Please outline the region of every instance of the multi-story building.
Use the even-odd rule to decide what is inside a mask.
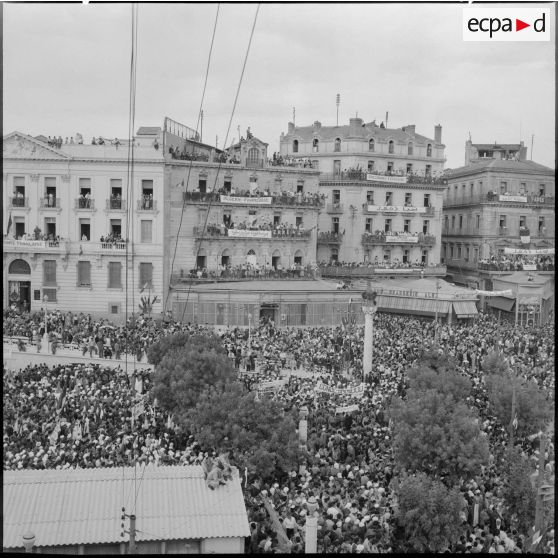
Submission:
[[[175,307],[191,289],[192,280],[214,279],[227,280],[269,278],[300,277],[308,274],[316,262],[316,248],[318,213],[323,203],[318,191],[318,171],[306,168],[273,165],[267,158],[267,144],[248,133],[247,138],[242,140],[227,153],[214,155],[209,161],[193,160],[181,160],[167,157],[165,182],[168,186],[165,209],[165,275],[165,284],[170,285],[171,297],[167,309],[175,309],[179,315],[184,313]],[[179,139],[170,135],[166,142],[179,144]],[[194,320],[193,311],[187,310],[185,319]]]
[[[282,133],[280,139],[280,157],[285,158],[309,159],[313,167],[326,174],[337,175],[345,171],[356,170],[403,175],[434,176],[442,172],[445,160],[444,155],[445,147],[442,143],[442,129],[440,125],[435,126],[433,139],[415,133],[415,125],[409,125],[395,129],[386,128],[382,122],[379,126],[374,122],[366,123],[360,118],[351,118],[348,126],[322,126],[318,120],[311,126],[297,127],[289,122],[287,134]]]
[[[555,183],[553,170],[532,161],[496,158],[479,157],[468,165],[446,173],[448,184],[444,199],[442,238],[442,261],[446,263],[448,272],[455,282],[492,291],[492,276],[523,269],[515,256],[523,255],[528,270],[553,273],[547,264],[549,259],[554,259],[555,212]],[[540,262],[542,256],[546,262]]]
[[[164,161],[160,128],[140,128],[133,145],[134,161],[130,166],[128,142],[115,139],[87,144],[80,139],[66,143],[50,142],[42,136],[35,138],[17,131],[5,136],[3,142],[3,219],[8,229],[3,241],[3,304],[15,303],[34,310],[41,308],[69,310],[121,318],[128,312],[137,312],[142,296],[158,297],[152,312],[161,312],[163,255],[163,213]]]
[[[492,159],[509,160],[514,160],[523,161],[527,159],[527,149],[522,140],[519,144],[490,144],[473,144],[471,139],[466,141],[465,152],[465,166],[480,160]]]

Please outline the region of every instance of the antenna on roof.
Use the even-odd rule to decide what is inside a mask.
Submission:
[[[533,151],[534,135],[535,134],[532,134],[531,139],[531,154],[530,159],[532,162],[533,158],[532,155]]]
[[[387,111],[386,110],[385,126],[386,130],[388,127],[388,120],[389,112]]]
[[[340,95],[339,92],[336,96],[336,100],[337,114],[336,125],[338,128],[338,115],[340,100]]]
[[[296,112],[296,108],[294,107],[292,107],[293,113],[293,125],[296,125],[296,119],[295,121]]]

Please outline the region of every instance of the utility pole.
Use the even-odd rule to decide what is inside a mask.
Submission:
[[[338,128],[338,117],[340,101],[340,95],[339,92],[336,96],[336,102],[337,112],[336,125]]]
[[[533,148],[534,138],[534,134],[532,134],[531,139],[531,148],[530,159],[532,162],[533,158]]]
[[[203,125],[204,113],[203,108],[200,112],[200,142],[202,142],[203,138]]]
[[[509,427],[510,447],[513,448],[515,439],[515,430],[517,427],[516,411],[517,393],[517,376],[509,367],[509,372],[510,378],[512,385],[512,401],[510,422]]]
[[[293,113],[293,125],[296,125],[296,108],[294,107],[292,107]]]
[[[122,511],[121,520],[122,520],[121,527],[121,536],[124,536],[124,533],[128,533],[130,537],[129,544],[128,554],[137,554],[136,539],[136,516],[133,514],[129,515],[125,513],[125,509],[126,508],[122,507]],[[124,530],[124,520],[127,516],[130,520],[130,526],[129,530]]]

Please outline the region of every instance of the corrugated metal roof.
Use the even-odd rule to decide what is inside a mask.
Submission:
[[[161,131],[161,127],[140,127],[137,131],[137,135],[158,135]]]
[[[116,543],[127,541],[129,536],[121,537],[121,508],[126,506],[126,514],[136,513],[137,541],[231,537],[244,537],[250,534],[245,505],[238,475],[231,481],[215,490],[206,487],[202,467],[196,466],[137,467],[135,482],[133,468],[106,468],[74,470],[47,470],[3,471],[3,548],[22,547],[22,536],[28,529],[35,533],[37,546]],[[134,494],[137,490],[137,504],[134,512]]]
[[[476,317],[478,314],[475,302],[471,301],[453,301],[453,308],[455,312],[458,317]]]

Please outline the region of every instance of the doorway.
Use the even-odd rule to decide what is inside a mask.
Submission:
[[[278,309],[278,304],[273,304],[262,304],[260,308],[260,319],[264,323],[268,323],[271,319],[277,324],[277,318],[276,320]]]

